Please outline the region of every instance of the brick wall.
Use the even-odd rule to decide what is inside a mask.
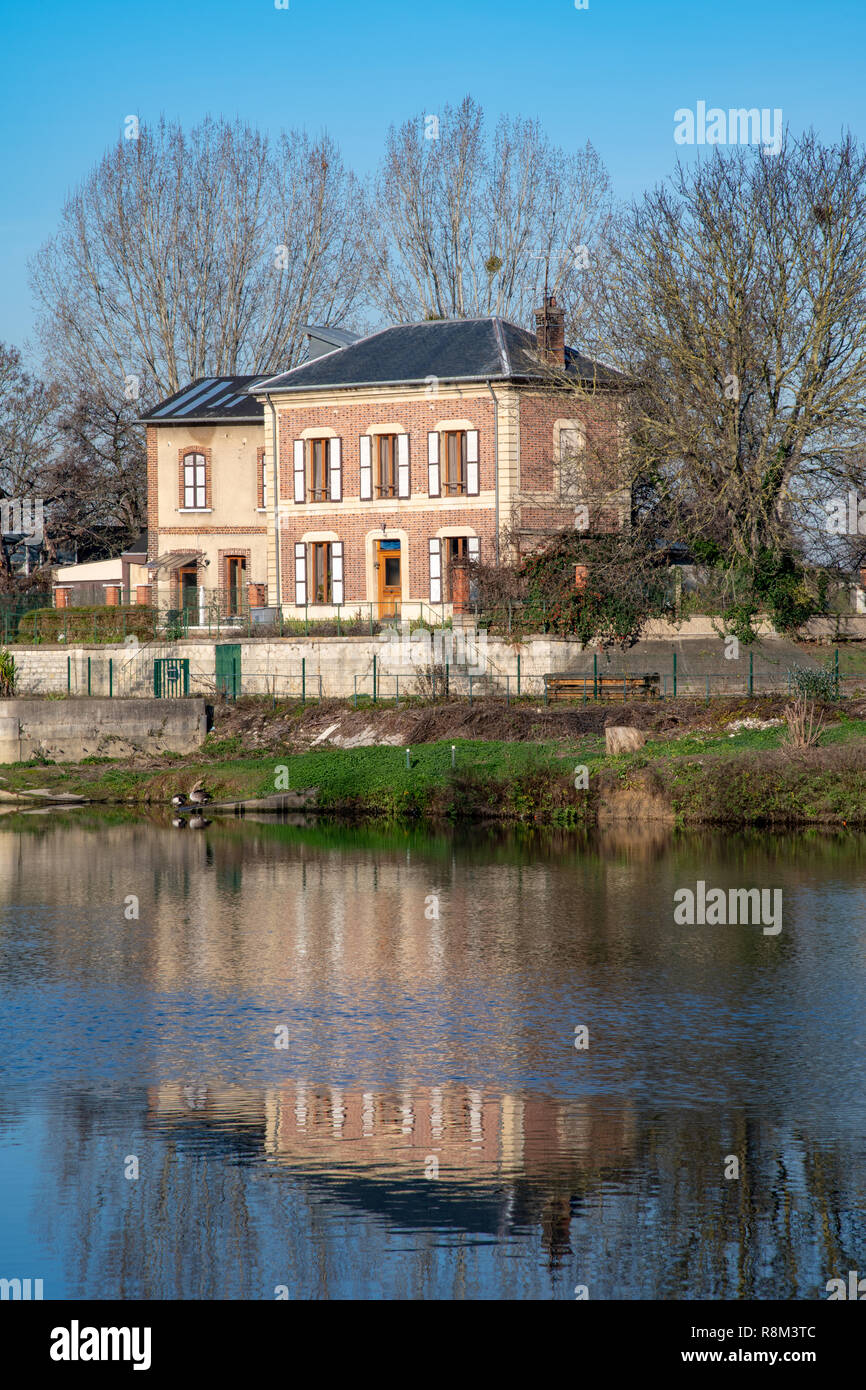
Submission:
[[[444,527],[464,527],[481,538],[481,559],[491,559],[494,545],[494,512],[491,497],[495,487],[494,410],[487,392],[455,398],[423,395],[407,400],[388,400],[315,405],[279,402],[281,518],[281,566],[284,602],[294,604],[294,545],[308,532],[334,532],[344,545],[344,602],[364,602],[376,597],[366,591],[367,536],[387,526],[388,533],[406,532],[408,539],[409,585],[404,578],[403,599],[429,601],[429,539]],[[479,431],[479,497],[428,501],[428,432],[443,420],[466,420]],[[372,426],[392,424],[409,434],[410,499],[360,502],[360,437]],[[293,445],[303,432],[318,428],[333,430],[341,440],[342,474],[342,502],[294,505]]]

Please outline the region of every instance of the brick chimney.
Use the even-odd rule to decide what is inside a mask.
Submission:
[[[564,315],[564,311],[556,305],[555,296],[545,296],[544,307],[535,311],[537,346],[538,350],[545,360],[553,365],[561,368],[565,368]]]

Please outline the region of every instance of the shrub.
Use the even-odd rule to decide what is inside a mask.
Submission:
[[[0,698],[8,698],[14,696],[17,676],[16,666],[13,656],[6,649],[0,649]]]
[[[837,699],[839,695],[839,687],[837,675],[832,661],[828,661],[820,668],[808,668],[795,664],[787,671],[791,686],[800,696],[828,701]]]
[[[126,636],[135,635],[141,640],[151,640],[155,634],[155,612],[151,607],[127,606],[85,606],[61,609],[41,608],[23,614],[18,620],[17,637],[18,642],[57,642],[62,639],[71,642],[122,642]]]

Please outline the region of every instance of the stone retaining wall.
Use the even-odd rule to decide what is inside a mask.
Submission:
[[[28,760],[38,755],[56,762],[76,761],[89,756],[124,757],[136,752],[170,751],[189,754],[202,745],[207,733],[207,713],[205,700],[106,699],[100,698],[63,700],[31,698],[0,700],[0,764]]]

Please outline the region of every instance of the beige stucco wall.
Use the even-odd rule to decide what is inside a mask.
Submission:
[[[201,578],[207,590],[216,589],[225,582],[219,564],[219,551],[250,551],[246,582],[265,583],[268,577],[268,514],[258,506],[257,461],[258,450],[265,445],[265,427],[251,423],[182,426],[174,421],[157,429],[158,523],[158,553],[185,550],[201,550],[210,563],[202,571]],[[210,451],[209,511],[185,511],[181,505],[179,483],[179,454],[188,450]],[[157,585],[157,601],[168,602],[170,583],[161,573]]]

